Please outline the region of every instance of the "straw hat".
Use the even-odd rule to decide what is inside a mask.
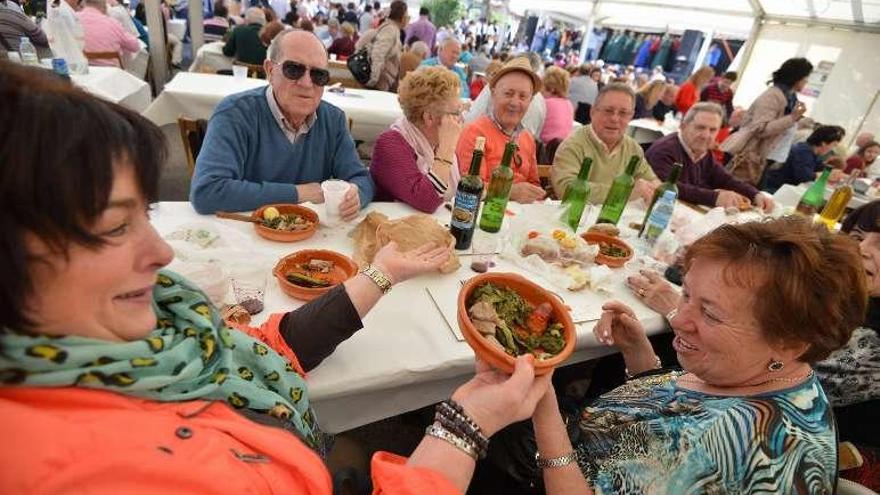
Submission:
[[[542,87],[542,80],[532,69],[531,65],[527,57],[515,57],[504,64],[504,66],[493,74],[489,82],[490,88],[494,88],[499,80],[506,75],[512,72],[521,72],[527,75],[532,79],[533,85],[533,95],[540,91]]]

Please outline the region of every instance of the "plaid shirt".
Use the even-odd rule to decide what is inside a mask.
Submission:
[[[734,94],[730,88],[723,92],[718,85],[718,79],[716,78],[707,85],[700,93],[700,101],[706,101],[718,103],[725,109],[726,113],[725,123],[733,111],[733,107],[732,102]]]

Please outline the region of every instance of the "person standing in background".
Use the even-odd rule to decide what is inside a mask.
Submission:
[[[730,71],[723,74],[721,77],[713,79],[700,93],[700,101],[705,101],[718,103],[725,111],[725,123],[730,118],[734,110],[732,102],[734,95],[732,85],[736,82],[738,75],[736,72]]]
[[[430,10],[426,7],[421,7],[419,13],[419,19],[407,26],[406,31],[405,44],[410,45],[415,41],[422,41],[427,44],[430,53],[434,53],[437,41],[436,37],[437,29],[430,19]]]
[[[359,23],[358,32],[362,35],[371,28],[372,23],[373,19],[372,11],[372,7],[368,2],[364,8],[364,12],[359,19]]]

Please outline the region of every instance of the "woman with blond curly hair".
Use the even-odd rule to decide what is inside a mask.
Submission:
[[[376,186],[376,201],[396,200],[404,202],[423,212],[432,213],[446,200],[451,199],[455,193],[460,175],[455,153],[456,146],[462,126],[459,79],[456,74],[442,67],[423,67],[408,74],[400,84],[398,98],[404,114],[378,137],[373,151],[370,171]]]
[[[551,66],[545,70],[543,80],[543,92],[546,108],[546,118],[541,132],[540,139],[543,143],[548,143],[555,139],[564,140],[572,131],[574,119],[574,107],[569,98],[569,92],[571,77],[567,71],[559,67]]]
[[[666,82],[662,80],[655,80],[644,85],[636,92],[634,119],[651,118],[654,107],[658,103],[666,88]]]

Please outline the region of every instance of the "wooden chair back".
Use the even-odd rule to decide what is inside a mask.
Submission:
[[[258,64],[251,64],[239,61],[232,62],[234,65],[243,66],[248,68],[248,77],[253,78],[265,79],[266,77],[263,66]]]
[[[119,68],[123,68],[123,62],[119,52],[112,51],[104,52],[91,52],[87,51],[83,53],[89,62],[91,62],[94,60],[111,60],[117,63]]]
[[[558,199],[555,194],[552,186],[551,179],[551,175],[552,165],[542,164],[538,164],[538,173],[541,186],[547,192],[549,199]]]
[[[179,117],[178,122],[190,177],[193,175],[196,160],[201,148],[207,129],[207,120],[203,119],[191,119],[183,117]]]

